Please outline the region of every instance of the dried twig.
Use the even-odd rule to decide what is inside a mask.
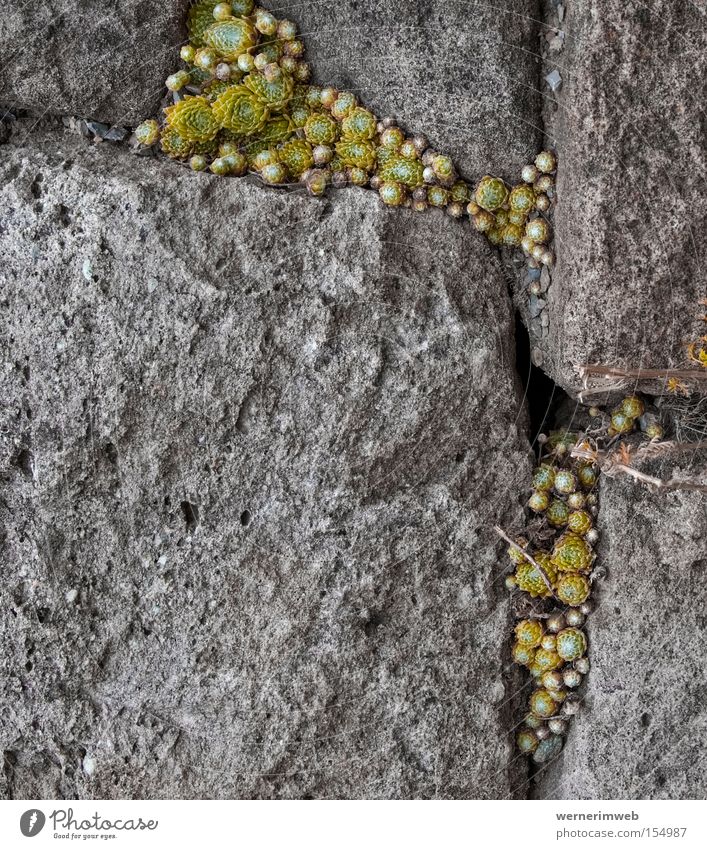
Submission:
[[[707,492],[707,482],[688,478],[683,480],[675,477],[665,480],[645,473],[628,464],[628,453],[589,450],[581,447],[576,447],[570,452],[573,457],[590,460],[597,463],[601,469],[602,473],[612,478],[620,474],[625,474],[637,481],[659,490],[682,490]],[[707,440],[699,443],[651,443],[638,449],[634,455],[634,461],[653,458],[673,453],[677,453],[696,449],[707,445]]]
[[[510,538],[503,530],[500,526],[494,526],[494,531],[509,544],[512,548],[516,550],[529,562],[537,569],[543,580],[547,588],[554,597],[554,591],[549,576],[543,567],[525,550]]]
[[[618,367],[601,364],[586,364],[578,367],[578,372],[583,382],[583,388],[579,395],[579,400],[583,402],[590,396],[618,391],[638,382],[662,382],[667,393],[671,392],[668,382],[672,380],[677,381],[682,384],[684,381],[700,383],[707,383],[707,370],[696,368],[689,368],[677,369],[673,368],[657,369],[628,368]],[[598,385],[590,386],[588,382],[592,381],[596,383],[597,379],[601,381]]]

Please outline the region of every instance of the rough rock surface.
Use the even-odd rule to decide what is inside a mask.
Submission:
[[[26,148],[4,147],[0,178],[1,321],[1,557],[0,744],[5,754],[2,793],[9,797],[505,797],[525,793],[523,764],[511,755],[506,601],[490,525],[519,519],[517,491],[530,474],[513,368],[511,316],[498,262],[482,241],[441,214],[420,215],[384,209],[373,194],[353,189],[324,201],[208,176],[55,135]]]
[[[10,0],[4,3],[0,20],[0,103],[11,108],[28,108],[42,112],[79,115],[118,125],[133,125],[156,110],[163,91],[164,80],[178,62],[178,48],[184,37],[184,20],[189,0],[173,0],[157,4],[148,0],[58,0],[50,3],[34,3],[23,0]]]
[[[558,382],[572,391],[580,386],[574,366],[587,362],[636,367],[684,366],[684,341],[696,333],[697,299],[705,296],[707,202],[704,190],[707,161],[703,104],[707,93],[707,31],[703,14],[694,3],[647,4],[641,0],[589,0],[567,4],[565,49],[560,61],[565,81],[560,96],[556,132],[561,154],[558,181],[558,202],[555,214],[558,262],[548,294],[550,323],[544,365]]]
[[[436,146],[451,154],[468,179],[475,179],[487,171],[517,181],[520,168],[537,153],[540,137],[537,50],[538,0],[510,0],[501,4],[460,0],[345,0],[336,3],[306,2],[280,2],[273,6],[296,21],[301,28],[317,81],[352,90],[381,115],[393,114],[411,131],[425,133]]]
[[[597,609],[590,618],[588,628],[592,669],[588,677],[584,711],[575,719],[563,755],[541,775],[535,795],[544,798],[586,799],[607,798],[705,798],[704,764],[707,757],[707,677],[704,647],[707,642],[707,494],[692,492],[653,493],[626,479],[603,479],[601,491],[599,562],[608,568],[608,577],[600,586]],[[707,476],[707,455],[684,456],[678,473]],[[643,471],[670,478],[671,464],[646,466]]]

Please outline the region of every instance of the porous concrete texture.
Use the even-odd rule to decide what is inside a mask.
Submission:
[[[54,131],[21,147],[4,146],[0,179],[2,469],[2,623],[0,743],[4,752],[3,795],[14,798],[239,797],[503,798],[526,793],[524,764],[512,754],[507,602],[492,525],[520,521],[519,494],[530,468],[512,352],[512,316],[498,261],[483,242],[439,212],[423,216],[384,208],[373,193],[346,189],[321,202],[235,180],[221,180],[103,144],[92,146]]]
[[[647,4],[641,0],[591,0],[566,4],[564,52],[557,61],[565,81],[557,99],[560,108],[552,122],[559,151],[558,200],[555,212],[557,263],[548,294],[549,334],[539,345],[545,349],[543,368],[571,392],[581,386],[575,367],[587,363],[654,368],[686,365],[685,341],[697,334],[698,299],[705,296],[704,270],[707,265],[707,246],[703,237],[707,216],[704,186],[707,163],[704,129],[704,104],[707,93],[707,30],[703,11],[694,3]]]
[[[185,37],[184,19],[190,0],[169,0],[163,3],[139,0],[54,0],[50,3],[36,3],[23,0],[5,0],[0,17],[0,104],[13,109],[22,108],[44,113],[79,115],[118,125],[134,125],[155,111],[163,92],[164,80],[178,62],[180,45]]]
[[[279,2],[274,6],[299,24],[317,82],[355,91],[378,115],[394,115],[411,132],[425,133],[438,148],[451,154],[466,177],[473,181],[487,171],[517,181],[521,167],[536,155],[540,139],[537,39],[539,20],[537,0],[509,0],[500,4],[462,0],[345,0],[328,4],[315,0]]]
[[[586,682],[583,711],[574,719],[564,753],[538,777],[534,795],[540,798],[585,799],[703,799],[705,795],[705,741],[707,737],[707,676],[704,647],[707,642],[707,494],[698,492],[653,492],[625,477],[612,479],[603,477],[601,487],[599,564],[608,570],[607,578],[599,585],[597,610],[590,616],[587,627],[592,668]],[[707,480],[707,454],[689,451],[657,463],[640,464],[641,470],[666,480],[673,475]]]

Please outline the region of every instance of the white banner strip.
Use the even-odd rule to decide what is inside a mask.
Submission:
[[[56,846],[73,844],[112,845],[124,847],[244,847],[302,849],[358,849],[369,846],[411,849],[435,849],[439,847],[517,847],[521,849],[546,849],[550,846],[674,847],[678,849],[707,847],[707,803],[700,801],[540,801],[67,801],[0,801],[0,847],[39,847],[51,841]]]

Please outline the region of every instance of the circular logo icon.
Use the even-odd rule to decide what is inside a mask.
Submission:
[[[38,809],[30,809],[22,814],[20,821],[20,830],[25,837],[32,837],[40,833],[44,826],[46,819],[44,813]]]

